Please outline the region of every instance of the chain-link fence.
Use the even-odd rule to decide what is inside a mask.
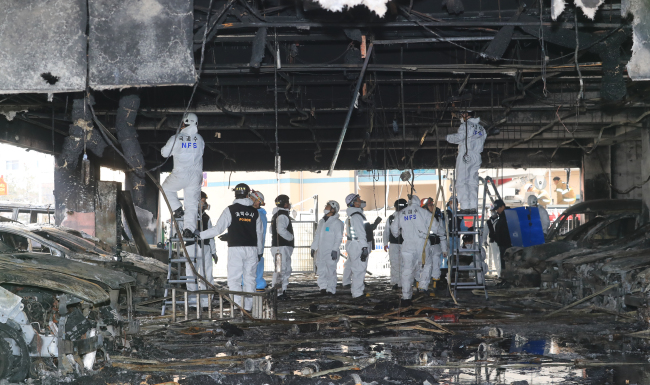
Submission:
[[[291,258],[292,272],[313,272],[314,268],[313,260],[311,256],[310,250],[316,226],[313,221],[292,221],[292,225],[294,234],[294,250]],[[274,272],[274,261],[271,254],[271,237],[269,232],[266,238],[266,243],[264,253],[264,268],[265,272]]]

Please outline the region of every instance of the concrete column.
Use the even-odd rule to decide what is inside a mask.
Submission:
[[[583,153],[582,168],[582,189],[581,196],[583,201],[599,199],[607,199],[611,198],[611,190],[609,184],[611,177],[611,150],[609,146],[603,146],[598,148],[589,155]]]
[[[144,188],[140,189],[144,197],[143,201],[140,203],[136,203],[134,198],[134,204],[139,223],[146,239],[149,244],[157,244],[157,237],[159,217],[159,190],[151,180],[147,177],[144,181]],[[133,191],[133,186],[134,180],[126,177],[125,182],[126,191],[127,190]],[[160,172],[159,169],[152,172],[152,173],[159,183],[160,181]]]
[[[611,158],[612,186],[621,191],[627,190],[633,186],[638,185],[641,181],[642,167],[640,167],[642,163],[642,145],[641,141],[634,140],[617,143],[611,146]],[[612,198],[619,199],[642,199],[642,189],[634,189],[625,194],[617,193],[615,189],[612,189]]]
[[[90,171],[90,183],[85,185],[81,177],[81,166],[73,167],[65,166],[65,160],[57,156],[55,165],[54,180],[55,214],[55,224],[61,225],[83,231],[91,235],[95,236],[95,197],[97,180],[99,180],[99,170],[100,168],[98,159],[94,157],[90,157],[91,166]]]
[[[98,158],[92,155],[102,156],[106,144],[97,131],[93,127],[91,112],[86,106],[83,98],[73,99],[72,116],[73,123],[69,129],[69,136],[65,139],[61,155],[56,157],[54,177],[55,213],[55,223],[82,231],[95,236],[95,205],[96,183],[99,178],[100,167]],[[84,151],[84,142],[90,162],[89,183],[85,184],[81,176],[81,158]]]
[[[118,242],[121,243],[121,234],[122,230],[121,219],[121,211],[118,202],[118,195],[122,189],[122,184],[118,182],[98,181],[97,186],[97,194],[95,198],[95,204],[96,208],[95,219],[96,237],[111,246],[118,247]]]
[[[644,123],[644,128],[641,132],[641,143],[642,155],[640,164],[641,168],[640,172],[641,180],[643,183],[650,173],[650,128],[647,119]],[[643,222],[646,223],[650,220],[650,183],[644,183],[641,189],[642,193],[643,207],[642,211],[643,217]]]

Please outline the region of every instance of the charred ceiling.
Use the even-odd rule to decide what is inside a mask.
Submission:
[[[139,87],[139,104],[126,143],[137,137],[147,169],[161,164],[160,148],[175,131],[185,110],[199,114],[199,130],[206,142],[204,170],[273,170],[276,140],[283,169],[328,170],[337,146],[360,74],[365,71],[336,164],[336,169],[367,169],[436,167],[453,165],[455,147],[446,145],[445,136],[457,130],[459,112],[469,110],[494,134],[485,142],[484,167],[578,166],[586,150],[637,137],[649,103],[645,83],[630,81],[625,68],[632,54],[632,30],[627,26],[635,15],[621,17],[621,6],[616,0],[600,6],[593,21],[571,5],[554,21],[551,17],[551,2],[456,0],[451,4],[438,1],[389,2],[383,19],[361,6],[339,12],[327,12],[312,2],[194,0],[191,48],[199,81],[195,90],[190,86]],[[0,118],[0,141],[60,154],[65,138],[79,134],[72,117],[82,93],[55,93],[49,102],[44,94],[8,94],[0,99],[0,112],[13,120]],[[121,130],[124,99],[130,91],[89,85],[97,118],[123,142]],[[156,21],[151,29],[161,29],[165,21],[156,15],[172,8],[174,1],[151,1],[162,8],[146,8],[147,14],[122,23],[118,40],[149,18]],[[89,47],[110,41],[105,34],[94,44],[92,35],[117,28],[100,16],[107,8],[97,1],[91,10]],[[118,67],[130,75],[118,79],[109,75],[114,69],[104,60],[101,69],[106,85],[137,85],[140,74],[128,61]],[[99,161],[108,167],[127,168],[111,147],[106,147]],[[179,25],[176,37],[181,40],[190,33],[182,28],[181,16],[166,16]],[[160,58],[159,52],[144,52],[133,46],[134,57]],[[144,77],[162,67],[166,62],[142,72]],[[159,39],[171,42],[175,39],[168,31]],[[188,73],[185,67],[178,77],[187,83]],[[363,61],[372,44],[366,67]],[[169,161],[162,170],[172,169]],[[207,38],[202,56],[203,36]],[[158,85],[175,84],[166,80]]]

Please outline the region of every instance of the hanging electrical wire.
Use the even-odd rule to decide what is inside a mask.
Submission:
[[[279,52],[277,42],[277,29],[274,29],[274,50],[275,54],[274,73],[274,103],[275,125],[275,164],[276,178],[279,179],[279,173],[281,172],[281,168],[279,154],[278,126],[278,107],[277,84],[277,72],[279,61]]]
[[[583,98],[584,84],[583,79],[581,74],[580,65],[578,60],[579,44],[579,37],[577,13],[577,6],[574,10],[575,31],[576,45],[574,55],[574,62],[576,69],[578,73],[580,88],[579,92],[576,99],[576,119],[574,132],[578,125],[578,120],[580,105],[580,103]]]
[[[543,84],[543,93],[546,98],[548,94],[546,83],[546,72],[547,60],[544,39],[543,16],[543,0],[540,0],[539,2],[540,12],[539,10],[540,16],[539,39],[541,48],[541,73]]]

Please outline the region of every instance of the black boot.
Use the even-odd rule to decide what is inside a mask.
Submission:
[[[184,215],[184,211],[182,206],[180,207],[174,211],[174,218],[182,218]]]
[[[325,289],[321,289],[320,291],[320,295],[324,296],[327,295],[327,290]]]
[[[195,237],[194,233],[189,229],[184,229],[182,236],[186,240],[194,239]]]
[[[399,284],[395,284],[394,286],[393,284],[392,290],[395,290],[396,291],[400,289],[398,285]]]
[[[400,307],[404,308],[405,307],[410,307],[412,304],[412,300],[410,299],[401,299],[400,302]]]

